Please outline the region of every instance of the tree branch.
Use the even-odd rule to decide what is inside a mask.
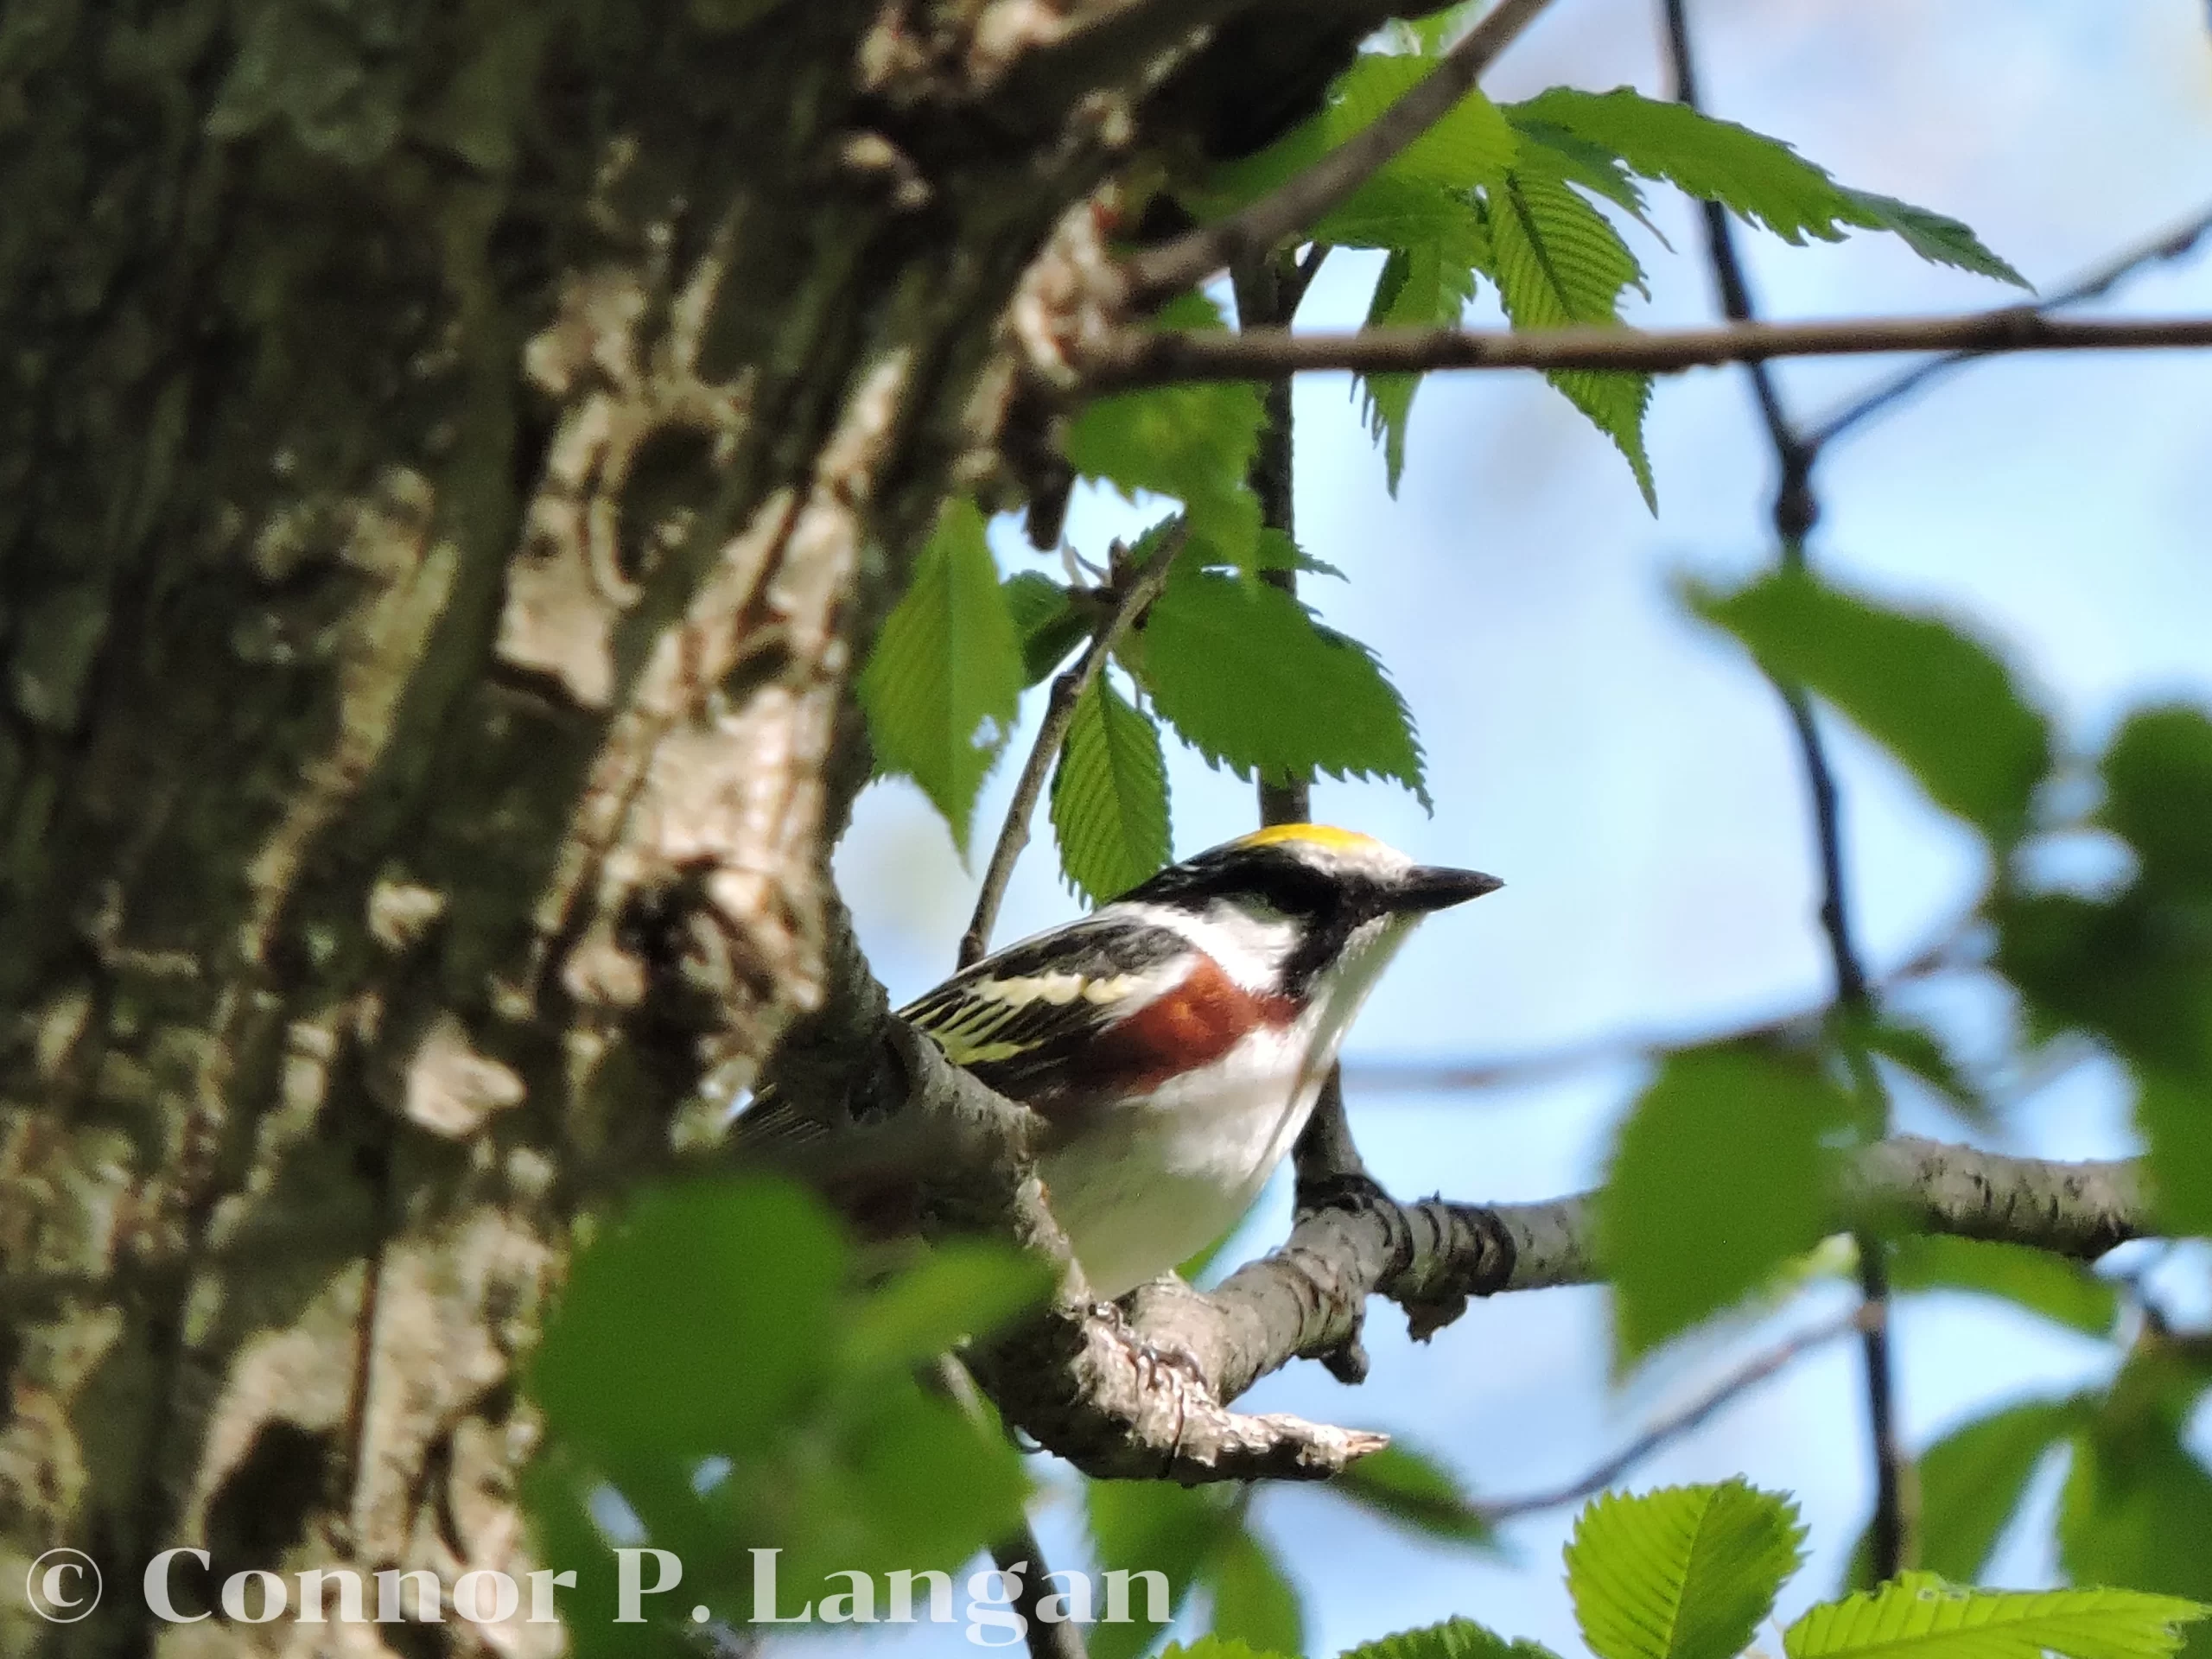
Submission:
[[[972,919],[960,943],[957,964],[963,969],[984,956],[1013,870],[1028,840],[1033,816],[1052,766],[1064,744],[1081,696],[1101,671],[1118,639],[1160,590],[1186,536],[1180,525],[1168,532],[1146,564],[1114,573],[1114,586],[1101,596],[1110,607],[1078,661],[1054,680],[1043,721],[1017,783],[1003,826],[986,868]]]
[[[1798,356],[1855,355],[1950,350],[1974,356],[2012,352],[2199,348],[2212,345],[2212,317],[2062,319],[2017,307],[1951,316],[1846,319],[1647,330],[1596,325],[1525,331],[1381,327],[1355,332],[1118,330],[1084,359],[1085,389],[1094,394],[1193,381],[1265,379],[1295,372],[1343,371],[1368,374],[1462,369],[1608,370],[1675,372],[1695,367]]]
[[[1094,1477],[1183,1480],[1325,1477],[1382,1444],[1382,1437],[1281,1417],[1241,1417],[1224,1404],[1293,1358],[1325,1353],[1355,1329],[1368,1297],[1382,1295],[1407,1307],[1414,1334],[1423,1338],[1459,1316],[1470,1297],[1597,1281],[1601,1276],[1592,1194],[1540,1204],[1478,1205],[1432,1199],[1405,1205],[1376,1193],[1303,1216],[1281,1249],[1241,1268],[1211,1294],[1165,1278],[1135,1293],[1127,1319],[1110,1308],[1077,1317],[1061,1306],[970,1361],[1008,1419]],[[2130,1162],[2066,1164],[2020,1158],[1900,1136],[1864,1151],[1849,1165],[1834,1200],[1839,1226],[1877,1225],[2024,1244],[2088,1260],[2152,1228],[2139,1170]]]
[[[1271,252],[1278,242],[1313,224],[1345,200],[1394,156],[1409,146],[1473,89],[1483,73],[1548,0],[1499,0],[1471,31],[1439,59],[1436,67],[1367,128],[1278,188],[1226,219],[1129,257],[1122,270],[1128,304],[1139,306],[1198,285],[1227,266]]]
[[[1876,1579],[1886,1581],[1912,1564],[1912,1528],[1906,1501],[1908,1464],[1897,1431],[1886,1243],[1878,1233],[1862,1230],[1856,1237],[1865,1382],[1877,1497],[1868,1536]],[[1813,814],[1821,893],[1819,918],[1831,958],[1836,1007],[1855,1014],[1871,1011],[1874,1001],[1850,920],[1839,795],[1811,700],[1802,684],[1770,676],[1796,738]],[[1745,365],[1778,470],[1771,514],[1780,542],[1779,563],[1786,571],[1805,568],[1808,536],[1817,521],[1820,505],[1810,484],[1819,448],[1802,435],[1789,418],[1767,363],[1753,359]],[[1757,326],[1756,308],[1725,208],[1709,200],[1700,205],[1709,257],[1725,315],[1738,327]],[[1662,0],[1676,100],[1692,109],[1700,108],[1686,0]],[[1887,1129],[1891,1116],[1885,1090],[1863,1042],[1853,1042],[1848,1057],[1852,1077],[1869,1115]]]
[[[1522,1516],[1573,1505],[1601,1492],[1657,1450],[1700,1427],[1741,1395],[1780,1372],[1805,1354],[1845,1334],[1866,1329],[1869,1311],[1862,1306],[1846,1318],[1807,1330],[1752,1358],[1688,1406],[1662,1419],[1612,1457],[1564,1486],[1517,1497],[1482,1502],[1472,1507],[1483,1519],[1494,1524]]]
[[[2044,311],[2100,298],[2148,266],[2186,258],[2212,232],[2212,207],[2192,219],[2154,238],[2120,251],[2040,302]],[[1857,397],[1810,427],[1802,436],[1805,443],[1816,451],[1891,407],[1923,385],[1974,359],[1981,353],[1955,350],[1914,366]]]

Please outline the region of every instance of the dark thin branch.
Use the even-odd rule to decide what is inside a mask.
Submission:
[[[1349,1181],[1367,1179],[1345,1113],[1341,1066],[1332,1065],[1311,1115],[1292,1150],[1297,1204],[1301,1212]],[[1248,472],[1248,480],[1262,507],[1262,524],[1295,540],[1294,410],[1292,380],[1284,376],[1267,384],[1262,392],[1266,419]],[[1239,262],[1230,270],[1240,327],[1288,327],[1328,248],[1317,243],[1294,264],[1287,251]],[[1308,822],[1312,817],[1311,786],[1306,781],[1274,784],[1262,777],[1256,785],[1258,810],[1262,825]],[[1332,1376],[1349,1385],[1365,1380],[1370,1363],[1357,1327],[1339,1344],[1319,1357]],[[1262,571],[1262,580],[1294,594],[1298,586],[1294,568]]]
[[[1702,1426],[1716,1414],[1806,1354],[1847,1333],[1866,1329],[1869,1311],[1862,1306],[1846,1318],[1807,1330],[1754,1357],[1688,1405],[1663,1418],[1607,1460],[1562,1487],[1516,1497],[1481,1502],[1473,1506],[1483,1519],[1494,1524],[1525,1515],[1571,1506],[1605,1491],[1655,1452]]]
[[[1912,1563],[1905,1453],[1897,1433],[1885,1243],[1876,1232],[1864,1230],[1856,1236],[1862,1304],[1862,1351],[1877,1496],[1869,1535],[1872,1568],[1877,1580],[1891,1580]],[[1777,677],[1773,681],[1796,733],[1812,808],[1822,893],[1819,918],[1830,954],[1837,1007],[1855,1014],[1871,1010],[1873,1000],[1850,920],[1839,795],[1814,709],[1803,687]],[[1790,421],[1770,369],[1762,360],[1745,364],[1778,468],[1772,513],[1784,569],[1802,569],[1807,561],[1806,540],[1820,515],[1811,475],[1820,451]],[[1757,327],[1756,307],[1725,209],[1709,200],[1702,205],[1708,254],[1725,315],[1738,328]],[[1662,0],[1676,100],[1700,108],[1686,0]],[[1887,1127],[1888,1104],[1879,1076],[1861,1045],[1851,1057],[1854,1079],[1868,1110]]]
[[[1452,110],[1476,85],[1483,72],[1549,0],[1499,0],[1472,29],[1438,60],[1436,67],[1367,128],[1280,188],[1226,219],[1134,256],[1122,267],[1128,302],[1138,307],[1202,283],[1220,270],[1250,258],[1267,257],[1284,239],[1314,225]]]
[[[2181,260],[2192,253],[2212,232],[2212,207],[2184,223],[2118,254],[2041,301],[2044,311],[2101,298],[2131,277],[2153,265]],[[1981,353],[1955,351],[1919,364],[1857,397],[1809,428],[1803,435],[1805,443],[1817,452],[1930,382],[1974,359]]]
[[[1079,698],[1103,668],[1118,639],[1160,591],[1185,537],[1180,528],[1170,531],[1144,566],[1115,572],[1115,587],[1103,596],[1110,607],[1078,661],[1055,679],[1038,735],[1025,764],[985,873],[971,921],[959,944],[957,964],[964,969],[984,956],[1011,874],[1027,842],[1036,805],[1071,724]]]
[[[1953,350],[1975,356],[2018,352],[2177,349],[2212,346],[2212,318],[2063,318],[2015,307],[1957,315],[1740,323],[1694,328],[1642,330],[1600,325],[1522,331],[1391,327],[1324,333],[1117,330],[1089,353],[1084,363],[1085,391],[1095,393],[1186,382],[1263,379],[1303,372],[1345,371],[1364,374],[1465,369],[1627,370],[1668,373],[1699,367],[1800,356],[1859,355]]]

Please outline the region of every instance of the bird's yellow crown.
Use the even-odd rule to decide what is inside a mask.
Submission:
[[[1380,849],[1383,844],[1366,835],[1327,825],[1310,823],[1287,823],[1268,826],[1237,839],[1233,844],[1239,848],[1256,848],[1290,842],[1303,842],[1341,853]]]

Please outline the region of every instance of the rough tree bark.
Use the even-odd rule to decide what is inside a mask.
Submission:
[[[751,1065],[820,993],[823,846],[857,775],[843,688],[948,482],[992,485],[1016,380],[1008,316],[1046,327],[1097,247],[1090,193],[1141,136],[1240,145],[1282,124],[1379,17],[1374,4],[695,0],[15,0],[0,25],[0,1652],[75,1655],[488,1651],[476,1629],[150,1624],[134,1587],[150,1551],[204,1546],[214,1568],[529,1568],[512,1494],[533,1435],[513,1379],[582,1209],[664,1160],[670,1114],[707,1061]],[[25,1564],[56,1544],[86,1548],[109,1570],[111,1593],[84,1624],[43,1624],[19,1600]],[[545,1629],[514,1624],[498,1650],[545,1652]]]

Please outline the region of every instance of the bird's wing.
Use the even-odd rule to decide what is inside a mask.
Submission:
[[[1009,946],[960,973],[899,1012],[937,1043],[949,1058],[1001,1094],[1047,1113],[1071,1090],[1112,1083],[1099,1069],[1107,1057],[1100,1040],[1187,981],[1198,960],[1189,940],[1172,929],[1107,907],[1089,918]]]
[[[1103,1036],[1187,979],[1196,959],[1189,941],[1173,930],[1128,916],[1109,906],[1085,918],[1016,943],[955,976],[897,1012],[934,1041],[951,1063],[970,1071],[993,1090],[1046,1113],[1077,1084],[1111,1084],[1084,1059]],[[770,1088],[759,1090],[732,1126],[739,1143],[764,1151],[797,1152],[830,1135],[829,1127]]]

